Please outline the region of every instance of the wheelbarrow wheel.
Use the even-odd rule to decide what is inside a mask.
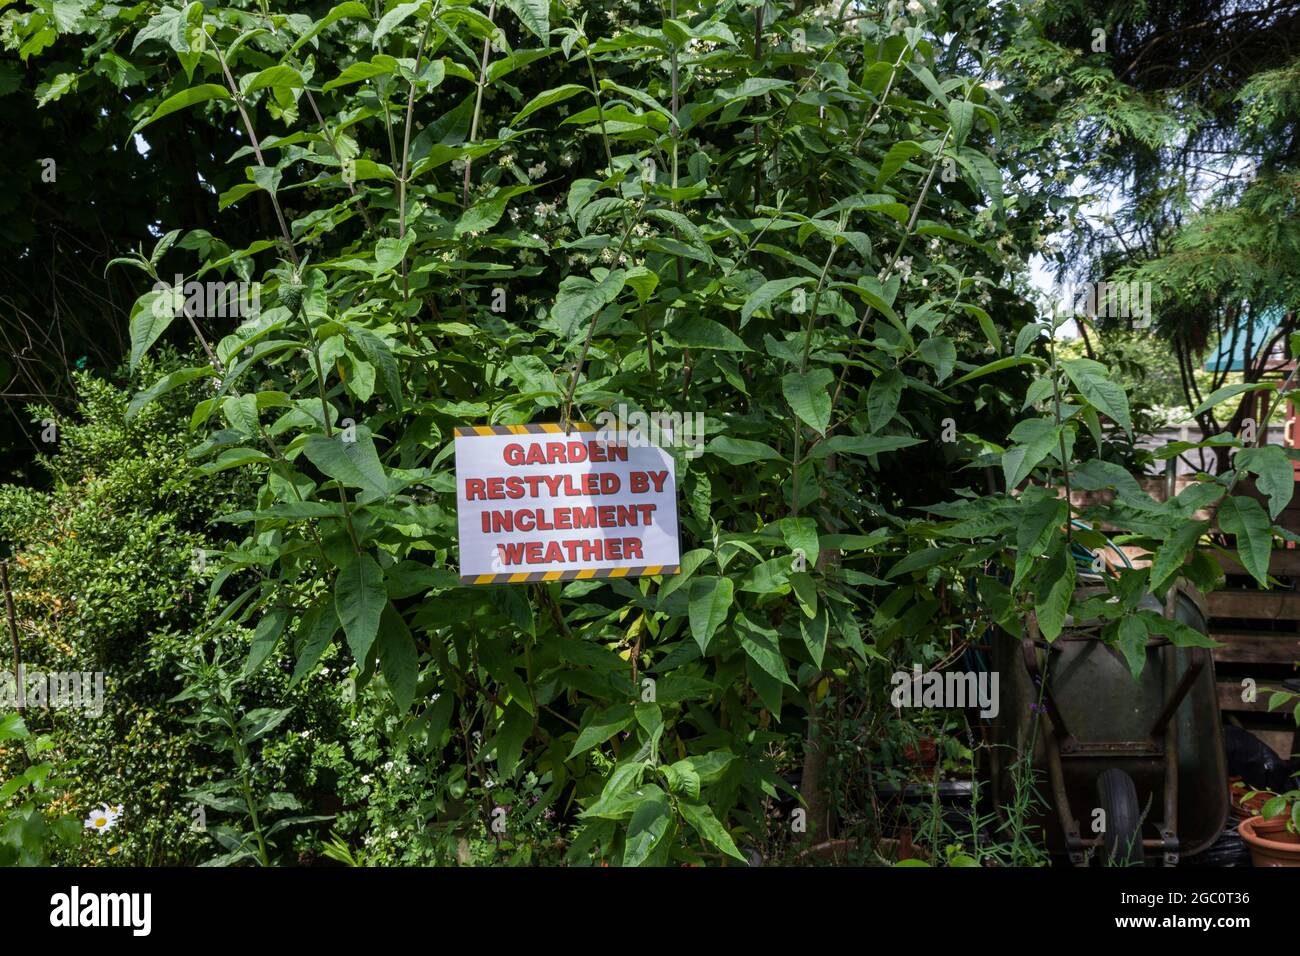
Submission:
[[[1141,810],[1134,781],[1125,771],[1115,768],[1102,771],[1097,780],[1099,804],[1105,815],[1105,828],[1103,839],[1105,854],[1104,863],[1108,865],[1142,865],[1145,859],[1141,833]]]

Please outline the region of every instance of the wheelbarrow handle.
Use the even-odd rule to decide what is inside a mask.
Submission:
[[[1189,666],[1163,706],[1152,726],[1148,736],[1153,740],[1161,737],[1179,707],[1195,683],[1209,657],[1208,649],[1201,647],[1192,647]]]

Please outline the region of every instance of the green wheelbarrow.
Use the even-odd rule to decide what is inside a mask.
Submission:
[[[1150,637],[1146,665],[1137,681],[1118,652],[1099,641],[1099,622],[1070,623],[1051,645],[1040,637],[1032,615],[1022,640],[1000,631],[993,638],[991,665],[999,674],[999,710],[985,725],[988,755],[985,767],[995,807],[1002,813],[1014,794],[1016,761],[1025,761],[1032,770],[1036,790],[1048,806],[1029,822],[1042,827],[1049,851],[1067,855],[1071,863],[1084,866],[1095,851],[1113,864],[1143,864],[1152,853],[1168,866],[1206,849],[1221,835],[1229,812],[1226,765],[1213,662],[1208,648],[1174,646],[1165,637]],[[1174,587],[1164,604],[1149,594],[1140,605],[1206,633],[1206,616],[1200,596],[1190,589]],[[1105,588],[1080,588],[1080,598],[1103,592]]]

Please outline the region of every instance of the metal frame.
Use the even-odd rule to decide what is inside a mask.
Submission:
[[[1055,701],[1048,678],[1054,646],[1041,639],[1035,616],[1030,612],[1026,622],[1029,635],[1020,641],[1023,659],[1033,684],[1040,691],[1045,706],[1039,709],[1039,723],[1046,721],[1048,731],[1044,736],[1051,789],[1071,864],[1085,866],[1087,849],[1102,846],[1103,837],[1083,837],[1069,802],[1062,760],[1081,757],[1111,757],[1120,760],[1141,757],[1161,757],[1164,765],[1163,819],[1159,839],[1145,838],[1141,842],[1145,849],[1160,850],[1165,866],[1177,865],[1180,855],[1178,820],[1179,775],[1177,725],[1173,718],[1195,683],[1209,658],[1209,651],[1201,647],[1192,648],[1188,669],[1169,694],[1146,736],[1138,740],[1081,743],[1071,734]],[[1166,687],[1173,684],[1177,666],[1174,654],[1167,654],[1164,661]],[[1095,640],[1096,636],[1075,632],[1058,640]],[[1148,646],[1161,646],[1171,643],[1165,638],[1149,640]],[[1045,666],[1040,667],[1038,651],[1041,647],[1046,653]],[[1171,588],[1166,609],[1171,609],[1176,589]]]

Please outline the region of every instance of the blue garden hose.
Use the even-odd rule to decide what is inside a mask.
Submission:
[[[1072,542],[1071,549],[1078,570],[1091,572],[1098,553],[1076,542]],[[1107,537],[1106,545],[1118,555],[1126,568],[1132,569],[1133,565],[1125,553]],[[1071,526],[1084,530],[1092,530],[1091,524],[1078,519],[1071,519]]]

